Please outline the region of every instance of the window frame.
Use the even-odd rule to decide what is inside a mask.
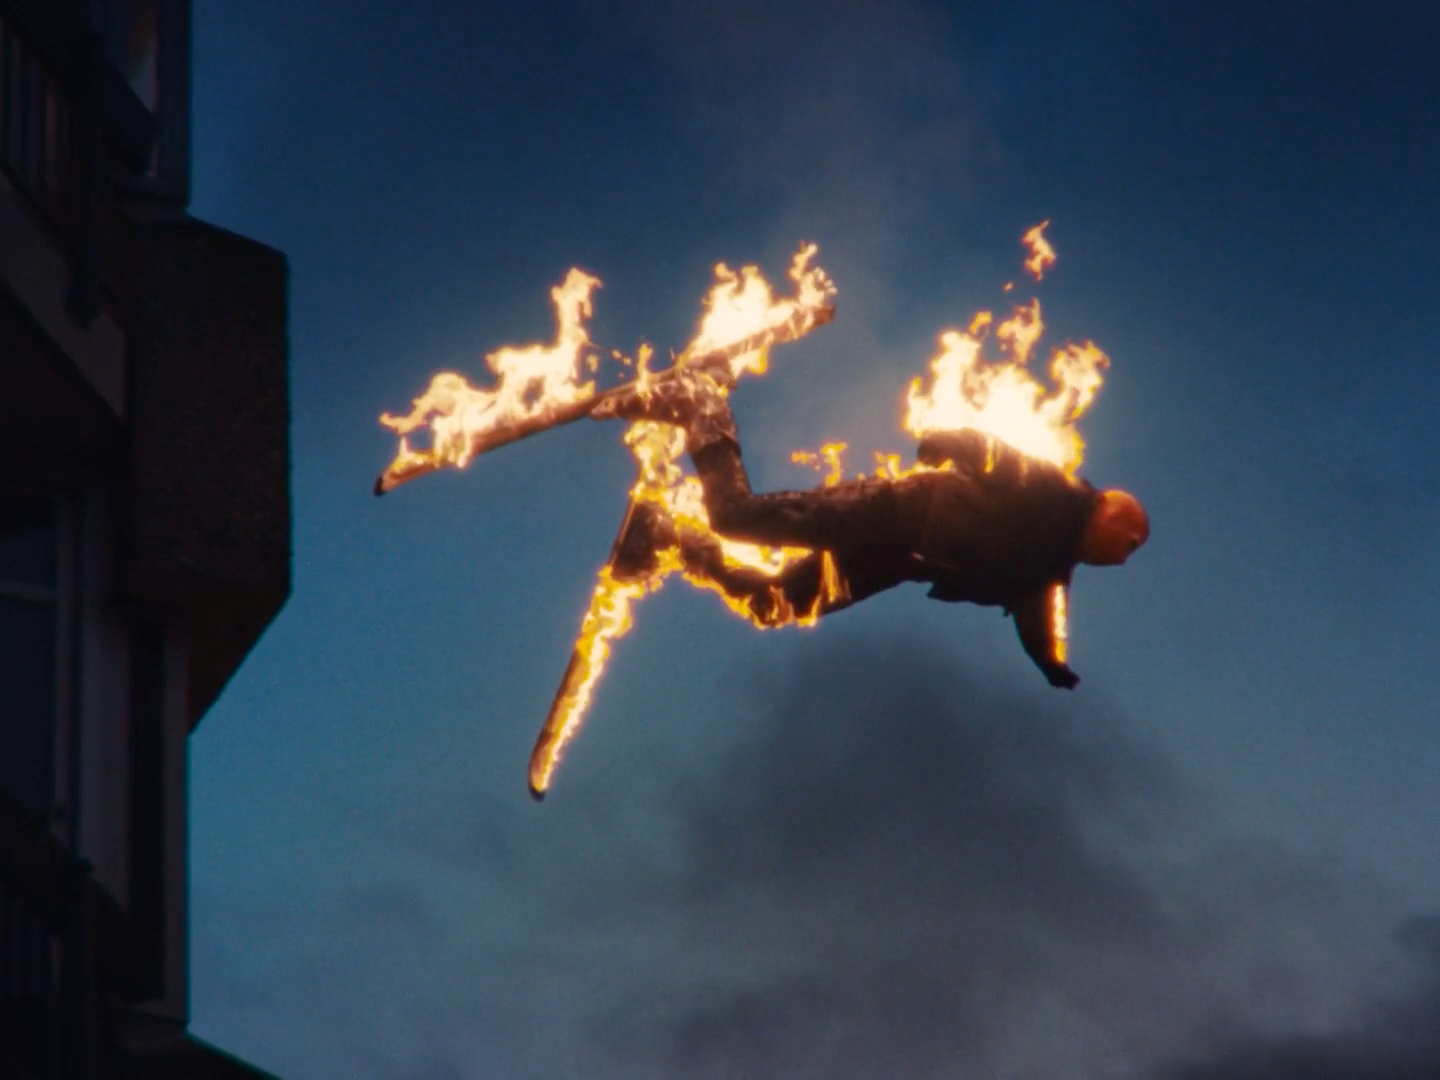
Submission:
[[[121,183],[130,193],[183,206],[189,205],[191,191],[190,144],[191,110],[191,0],[157,0],[156,105],[150,111],[156,122],[156,138],[151,169],[143,174],[121,173]],[[129,15],[127,0],[91,0],[92,24],[105,41],[107,53],[128,88],[127,60]]]
[[[0,498],[41,498],[55,505],[55,578],[52,586],[41,586],[0,576],[0,596],[26,603],[51,605],[54,613],[54,658],[51,729],[52,746],[50,796],[44,820],[53,836],[68,846],[73,846],[79,814],[78,751],[79,718],[78,699],[79,655],[78,651],[81,500],[48,492],[0,487]]]

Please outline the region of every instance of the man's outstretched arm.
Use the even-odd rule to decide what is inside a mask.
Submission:
[[[1023,649],[1054,687],[1072,689],[1080,682],[1079,676],[1065,664],[1065,628],[1059,626],[1058,621],[1063,618],[1064,586],[1058,583],[1024,598],[1010,609]],[[1058,602],[1054,590],[1062,590]]]

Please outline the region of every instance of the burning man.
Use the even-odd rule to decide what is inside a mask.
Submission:
[[[1053,686],[1072,689],[1080,679],[1066,664],[1065,594],[1077,564],[1117,567],[1149,539],[1148,515],[1137,498],[1121,490],[1102,490],[971,429],[927,435],[918,446],[919,469],[897,479],[865,478],[806,491],[753,494],[745,471],[724,372],[690,368],[648,389],[603,402],[591,416],[671,423],[687,430],[687,449],[701,481],[711,527],[724,537],[761,545],[809,548],[813,554],[788,567],[779,578],[727,564],[715,539],[682,533],[651,515],[636,534],[632,550],[622,552],[617,571],[644,574],[656,548],[677,542],[688,571],[714,580],[727,594],[746,601],[757,622],[779,624],[795,611],[833,612],[905,582],[929,583],[931,599],[1002,607],[1013,619],[1024,650]]]

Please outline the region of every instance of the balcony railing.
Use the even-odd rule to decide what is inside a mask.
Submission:
[[[86,324],[109,295],[124,292],[126,247],[119,178],[123,170],[140,176],[148,169],[154,155],[155,120],[106,55],[101,38],[67,14],[75,5],[43,3],[23,6],[0,0],[0,172],[29,202],[69,260],[73,277],[70,304],[73,315]]]
[[[84,1058],[97,1052],[108,1000],[133,1002],[158,996],[160,989],[160,944],[138,929],[114,900],[95,881],[88,866],[76,858],[6,791],[0,788],[0,1074],[8,1077],[21,1068],[39,1077],[95,1077],[95,1063]]]

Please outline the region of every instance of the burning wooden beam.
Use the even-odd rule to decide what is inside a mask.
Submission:
[[[591,604],[530,759],[527,778],[531,796],[537,801],[543,800],[563,749],[573,737],[587,709],[591,694],[603,673],[610,643],[629,630],[632,604],[659,585],[657,574],[661,552],[675,548],[677,537],[675,527],[658,505],[633,499],[629,502],[607,561],[599,573]]]
[[[681,355],[672,367],[649,376],[652,383],[670,378],[684,368],[718,367],[738,357],[797,339],[817,327],[829,323],[835,315],[835,307],[827,305],[813,309],[801,309],[785,323],[750,335],[730,345],[693,356]],[[582,400],[556,407],[545,413],[494,426],[476,435],[471,441],[471,457],[476,456],[550,429],[568,424],[588,416],[604,401],[632,392],[635,385],[632,381]],[[440,469],[448,463],[441,457],[428,451],[410,451],[400,455],[377,478],[373,487],[374,495],[381,496],[412,480]]]

